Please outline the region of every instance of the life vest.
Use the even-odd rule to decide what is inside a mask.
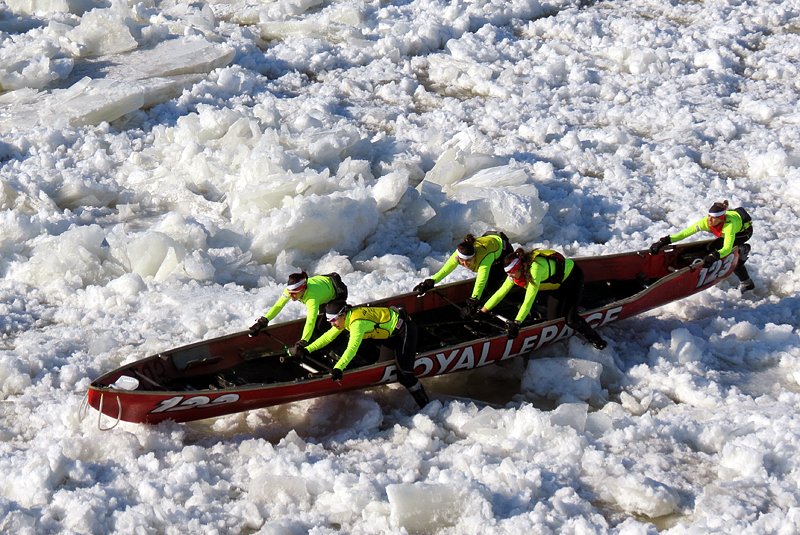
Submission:
[[[547,262],[549,273],[548,277],[541,282],[541,284],[559,284],[563,281],[565,270],[565,263],[566,259],[564,255],[554,250],[535,249],[532,254],[531,265],[535,262],[538,257],[542,257],[553,262]],[[524,288],[528,284],[524,277],[519,279],[508,276],[515,284]]]
[[[498,236],[501,240],[501,247],[502,251],[506,252],[512,252],[511,244],[507,236],[504,232],[500,231],[488,231],[483,234],[482,237],[493,236]],[[498,260],[502,260],[505,255],[504,253]]]
[[[339,274],[335,272],[332,272],[323,276],[328,278],[334,291],[335,295],[334,300],[347,300],[348,296],[348,291],[347,287],[343,282]]]
[[[476,271],[478,266],[480,266],[485,258],[490,254],[492,254],[502,250],[502,237],[495,234],[489,234],[476,239],[474,244],[475,252],[475,257],[471,265],[476,269],[472,271]],[[496,262],[501,259],[499,255],[498,258],[493,261]]]
[[[548,262],[549,275],[545,280],[541,281],[544,284],[559,284],[563,281],[566,264],[566,259],[564,255],[554,250],[537,250],[539,249],[533,251],[532,263],[538,257],[542,257],[552,262]]]
[[[365,320],[374,323],[373,329],[364,333],[364,338],[379,339],[385,339],[390,337],[394,328],[392,327],[393,314],[398,314],[389,308],[383,307],[361,307],[351,310],[348,315],[346,328],[350,331],[350,326],[354,321]]]

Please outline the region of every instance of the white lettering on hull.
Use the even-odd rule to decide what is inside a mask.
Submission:
[[[239,400],[239,394],[225,394],[212,399],[205,395],[191,396],[176,396],[168,399],[162,400],[154,410],[150,411],[151,414],[155,413],[180,411],[195,408],[201,408],[235,402]]]
[[[455,349],[429,356],[418,358],[415,363],[415,376],[422,377],[472,369],[492,364],[526,354],[553,342],[568,338],[574,334],[574,330],[561,321],[560,323],[544,326],[540,331],[527,334],[522,333],[518,339],[510,340],[497,339]],[[624,307],[620,306],[603,311],[596,312],[586,317],[587,321],[596,325],[603,325],[617,319]],[[388,383],[397,381],[396,364],[389,364],[384,369],[378,384]],[[503,351],[499,358],[491,358],[492,346],[496,348],[493,354],[497,355],[497,345],[504,343]],[[476,359],[476,353],[480,347],[480,357]],[[514,351],[515,344],[519,344],[518,350]]]

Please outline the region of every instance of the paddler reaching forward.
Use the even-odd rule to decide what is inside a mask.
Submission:
[[[708,254],[703,259],[704,267],[708,267],[718,260],[725,258],[733,251],[734,247],[738,248],[739,257],[734,273],[740,281],[739,292],[743,293],[754,289],[755,285],[751,278],[745,265],[752,247],[746,243],[753,235],[753,226],[750,216],[744,208],[740,207],[733,210],[728,210],[729,202],[726,200],[722,202],[715,202],[710,208],[707,216],[697,221],[677,234],[664,236],[658,241],[652,244],[649,249],[651,255],[658,254],[661,249],[701,231],[709,232],[718,237],[707,245]]]
[[[477,274],[471,295],[462,309],[462,317],[466,318],[474,314],[479,308],[479,301],[486,287],[492,292],[500,285],[505,277],[503,269],[503,258],[513,250],[505,234],[501,232],[488,232],[479,238],[475,238],[472,234],[468,234],[439,271],[432,278],[426,279],[414,287],[413,291],[422,296],[431,289],[460,265],[469,269]]]
[[[396,363],[398,382],[408,390],[420,408],[428,403],[429,399],[422,385],[414,374],[414,369],[417,341],[417,328],[405,310],[385,307],[351,307],[343,300],[336,300],[328,303],[325,308],[326,318],[331,325],[330,329],[306,347],[300,348],[296,355],[301,358],[330,344],[346,329],[349,333],[349,339],[345,350],[332,369],[331,376],[333,381],[340,381],[343,376],[343,371],[356,355],[363,339],[375,339],[379,345],[382,358],[393,356]]]
[[[289,300],[302,302],[307,307],[307,315],[301,338],[290,350],[293,355],[300,348],[308,345],[313,334],[318,317],[322,313],[321,308],[326,304],[336,299],[346,300],[348,293],[347,288],[337,273],[333,273],[311,277],[304,271],[300,273],[294,273],[289,276],[287,286],[281,297],[265,315],[259,318],[250,328],[250,336],[256,336],[268,327],[270,321],[276,317]],[[320,322],[323,326],[325,322]]]
[[[526,253],[521,247],[507,256],[504,261],[504,270],[508,276],[503,286],[493,294],[478,313],[486,313],[499,304],[512,288],[519,286],[525,289],[525,296],[514,321],[510,320],[507,325],[508,338],[515,338],[519,332],[519,326],[529,313],[539,290],[552,290],[548,300],[552,313],[548,312],[548,320],[563,316],[568,326],[585,337],[594,347],[601,350],[607,348],[607,342],[579,315],[579,305],[583,291],[584,275],[580,267],[572,260],[553,250],[533,250]]]

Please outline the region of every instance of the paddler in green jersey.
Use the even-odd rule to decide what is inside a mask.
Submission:
[[[307,315],[301,338],[289,352],[293,353],[299,347],[308,345],[313,334],[317,320],[323,306],[334,299],[347,299],[347,289],[337,273],[310,277],[304,272],[289,275],[287,286],[280,298],[265,315],[257,320],[250,328],[250,335],[255,336],[267,328],[270,321],[275,318],[289,301],[299,301],[307,307]]]
[[[350,307],[343,299],[329,302],[325,307],[326,317],[331,326],[329,330],[306,347],[299,350],[297,356],[303,358],[312,352],[323,348],[332,342],[346,329],[350,334],[346,348],[332,369],[331,376],[334,381],[342,380],[344,370],[356,355],[364,339],[376,340],[381,350],[380,360],[393,356],[396,363],[398,382],[406,388],[420,407],[424,407],[428,402],[428,397],[422,385],[414,374],[417,340],[417,328],[405,311],[398,309],[383,307]]]
[[[535,250],[525,253],[521,247],[504,259],[504,270],[508,276],[504,283],[488,300],[481,309],[480,313],[486,313],[496,307],[514,286],[524,287],[526,293],[515,319],[507,323],[508,338],[514,338],[518,335],[520,323],[528,316],[537,294],[541,290],[554,290],[549,296],[552,300],[552,318],[548,313],[548,321],[563,316],[567,325],[582,335],[597,349],[604,349],[608,343],[579,315],[579,304],[583,293],[584,277],[582,270],[575,262],[554,251],[548,250]]]
[[[460,265],[469,269],[477,274],[471,296],[462,309],[462,317],[466,318],[473,315],[479,309],[479,300],[487,286],[492,290],[499,286],[505,277],[503,270],[503,257],[512,252],[510,244],[505,234],[501,233],[488,233],[477,239],[469,233],[439,271],[432,277],[418,284],[413,290],[420,296],[425,294]]]
[[[665,236],[650,246],[650,254],[655,255],[663,248],[672,243],[680,241],[700,231],[710,232],[718,238],[709,243],[707,247],[709,254],[704,257],[703,261],[704,267],[709,267],[716,261],[726,257],[733,251],[734,247],[738,247],[739,257],[734,273],[740,281],[739,289],[741,293],[751,290],[756,286],[750,277],[745,263],[748,258],[751,246],[745,243],[753,236],[753,226],[748,213],[742,208],[728,210],[729,202],[726,200],[712,205],[707,216],[694,223],[677,234]]]

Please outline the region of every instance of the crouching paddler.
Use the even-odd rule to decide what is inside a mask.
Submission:
[[[422,385],[414,374],[414,370],[417,342],[417,328],[404,310],[384,307],[352,307],[342,300],[336,300],[328,303],[325,307],[326,318],[331,325],[330,329],[306,347],[298,349],[296,356],[303,358],[333,342],[345,330],[349,331],[349,339],[345,350],[331,371],[332,381],[340,381],[343,376],[343,371],[356,355],[364,339],[375,339],[380,347],[381,357],[393,357],[396,363],[398,380],[409,392],[420,407],[424,407],[429,401],[428,397]]]
[[[307,314],[300,340],[289,351],[293,353],[299,348],[308,345],[318,321],[318,315],[325,304],[336,299],[347,300],[348,290],[338,273],[309,277],[307,273],[304,271],[300,273],[294,273],[289,276],[287,286],[280,298],[264,316],[259,318],[250,328],[250,336],[256,336],[265,330],[268,326],[270,321],[275,318],[289,301],[299,301],[306,306]]]
[[[755,285],[751,278],[745,265],[751,249],[751,245],[746,243],[753,235],[753,225],[750,216],[744,208],[740,207],[733,210],[728,210],[729,202],[725,201],[714,203],[709,210],[708,215],[697,221],[677,234],[665,236],[650,246],[650,254],[655,255],[663,248],[671,244],[682,240],[698,232],[710,232],[717,238],[707,245],[708,254],[703,259],[703,267],[709,267],[716,261],[724,258],[732,252],[734,247],[738,247],[739,257],[734,273],[740,281],[739,290],[741,294],[754,289]]]
[[[539,290],[552,290],[548,299],[552,312],[552,318],[564,317],[568,326],[585,337],[594,347],[601,350],[607,348],[607,342],[579,315],[579,306],[583,291],[584,275],[580,267],[572,260],[553,250],[533,250],[526,253],[521,247],[505,257],[504,269],[508,276],[503,286],[494,293],[478,313],[486,313],[499,304],[512,288],[519,286],[525,289],[525,298],[514,321],[509,321],[507,325],[508,338],[514,338],[518,335],[521,322],[528,316]]]

